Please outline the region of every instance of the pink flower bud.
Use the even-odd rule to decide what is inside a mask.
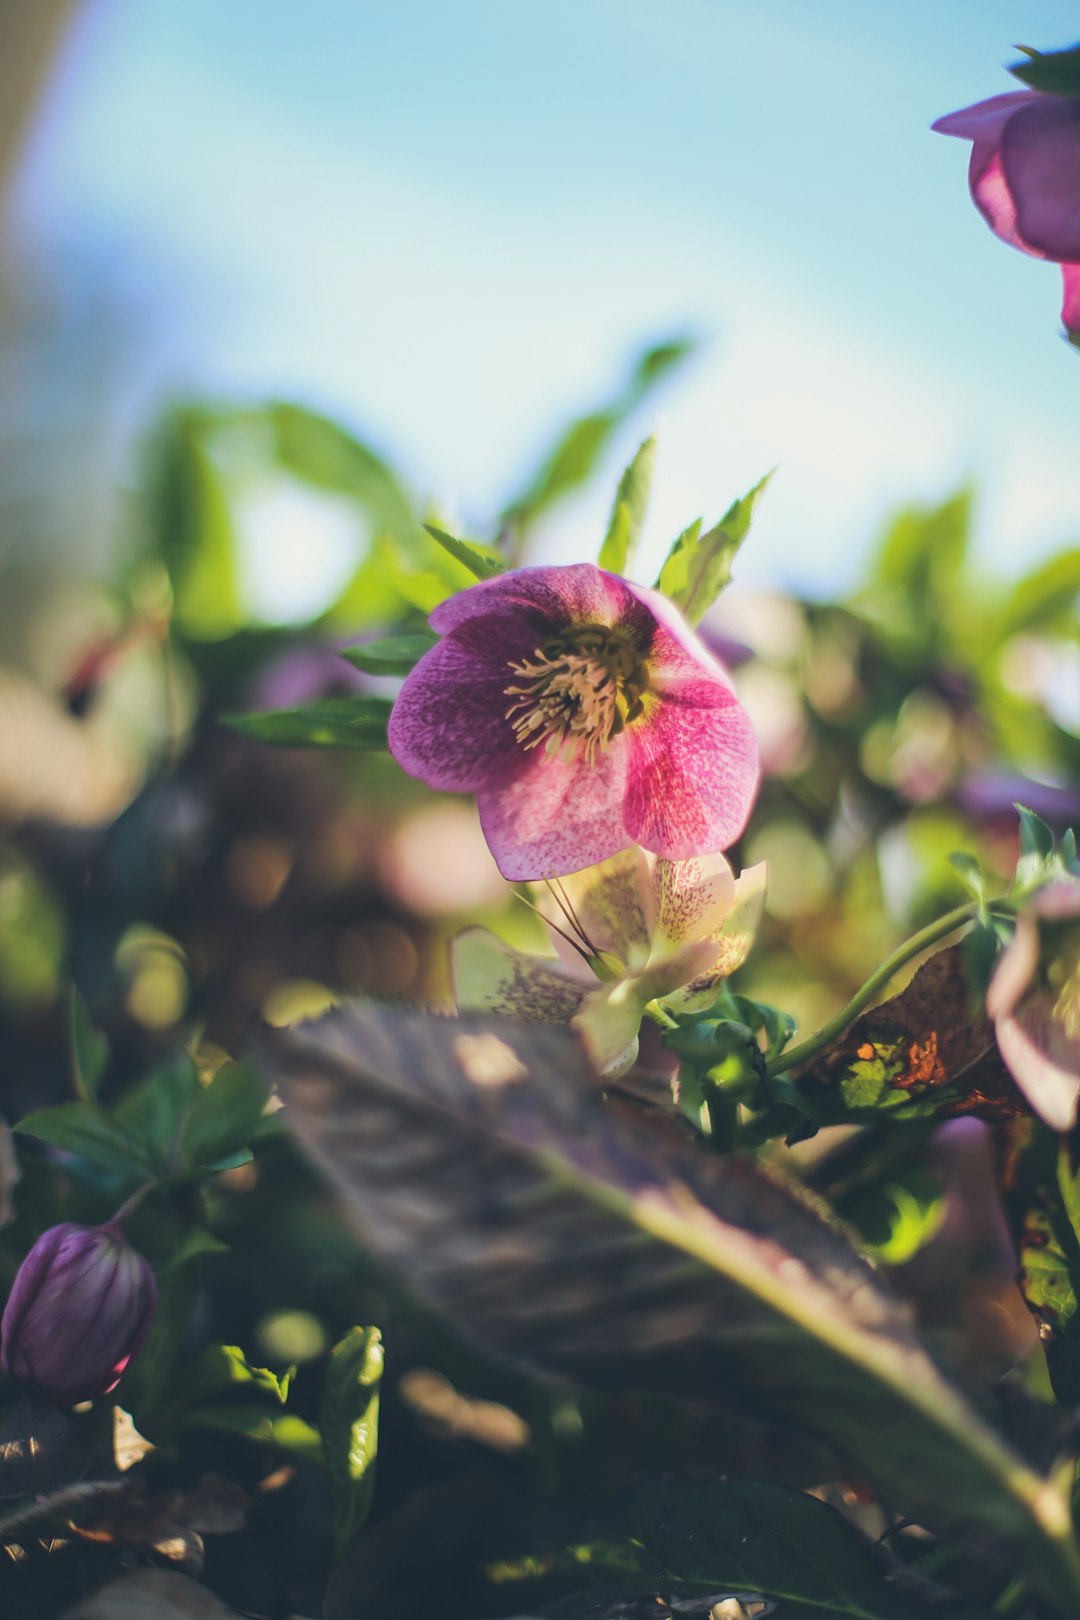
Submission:
[[[109,1393],[144,1344],[157,1306],[157,1288],[153,1270],[144,1256],[130,1246],[117,1223],[94,1227],[65,1223],[50,1228],[36,1241],[17,1272],[0,1325],[0,1366],[7,1375],[32,1380],[52,1401],[72,1403]]]

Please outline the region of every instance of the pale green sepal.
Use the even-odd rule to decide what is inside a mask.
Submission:
[[[576,1014],[589,990],[588,982],[576,983],[554,960],[536,957],[517,951],[485,928],[471,927],[451,942],[451,971],[457,1007],[462,1011],[485,1011],[535,1022],[566,1023]]]

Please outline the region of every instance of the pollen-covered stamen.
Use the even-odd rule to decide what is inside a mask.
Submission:
[[[582,751],[591,764],[598,749],[605,750],[610,740],[643,713],[642,695],[647,683],[642,661],[627,638],[602,626],[588,625],[569,630],[536,649],[531,657],[510,664],[510,670],[524,682],[506,687],[506,695],[516,699],[506,712],[519,742],[528,750],[543,744],[547,753],[571,763]]]

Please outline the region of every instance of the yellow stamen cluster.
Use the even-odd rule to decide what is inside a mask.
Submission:
[[[505,714],[523,748],[532,749],[543,743],[547,755],[572,763],[582,752],[590,765],[615,736],[644,712],[643,693],[648,682],[640,657],[626,637],[603,626],[587,625],[570,629],[536,649],[531,657],[510,663],[510,670],[524,682],[506,687],[506,695],[515,699]]]

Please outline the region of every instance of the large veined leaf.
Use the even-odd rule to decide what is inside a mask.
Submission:
[[[994,1431],[922,1347],[903,1309],[847,1240],[795,1191],[748,1160],[711,1155],[651,1114],[647,1130],[636,1112],[618,1112],[600,1098],[577,1045],[564,1030],[484,1018],[452,1020],[363,1005],[339,1008],[312,1024],[262,1036],[261,1055],[286,1100],[293,1129],[339,1187],[366,1242],[476,1337],[531,1364],[580,1383],[662,1388],[707,1401],[761,1406],[823,1436],[902,1510],[938,1527],[975,1529],[1023,1554],[1028,1572],[1064,1615],[1078,1612],[1080,1564],[1065,1496]]]

